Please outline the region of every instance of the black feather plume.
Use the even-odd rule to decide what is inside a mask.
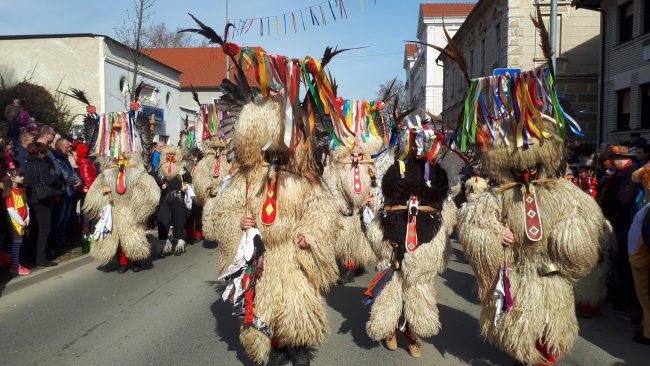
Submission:
[[[208,39],[211,43],[218,44],[222,46],[225,43],[222,37],[217,34],[212,28],[208,26],[203,23],[190,13],[188,13],[201,29],[192,28],[184,29],[179,30],[178,33],[189,32],[195,33],[203,36]],[[226,32],[228,29],[228,24],[226,27]]]
[[[325,67],[333,58],[334,57],[339,54],[350,50],[360,49],[367,48],[365,47],[358,47],[343,49],[339,50],[337,47],[333,48],[328,46],[325,50],[324,54],[321,60],[321,67]]]
[[[74,88],[70,88],[70,94],[68,93],[59,91],[59,93],[65,95],[82,102],[83,103],[89,106],[91,103],[87,97],[86,96],[85,91],[78,89]]]
[[[201,107],[201,103],[200,103],[198,94],[192,84],[191,87],[192,96],[194,100],[200,108]]]

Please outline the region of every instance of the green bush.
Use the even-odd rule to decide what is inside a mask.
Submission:
[[[11,87],[0,89],[0,107],[4,113],[4,108],[16,98],[21,100],[21,104],[26,111],[40,123],[44,123],[52,126],[64,133],[70,133],[72,125],[72,116],[69,108],[63,103],[61,94],[54,96],[46,89],[39,85],[23,81]]]

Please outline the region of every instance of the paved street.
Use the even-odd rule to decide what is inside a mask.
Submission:
[[[219,299],[215,284],[216,249],[198,244],[190,247],[186,255],[154,261],[150,268],[139,273],[100,272],[93,262],[12,293],[0,298],[0,364],[5,365],[231,365],[250,364],[239,350],[237,330],[239,321],[231,316],[229,307]],[[412,359],[404,349],[390,352],[366,336],[364,326],[369,314],[360,302],[362,291],[373,276],[369,273],[350,286],[334,288],[327,298],[331,331],[326,343],[316,354],[314,365],[512,365],[511,361],[496,349],[482,341],[477,333],[479,308],[472,291],[474,279],[456,244],[449,268],[439,282],[439,304],[443,329],[438,336],[422,341],[423,357],[418,360]],[[572,353],[557,365],[646,365],[650,356],[650,348],[631,343],[632,328],[618,313],[608,310],[600,319],[581,320],[581,336]]]

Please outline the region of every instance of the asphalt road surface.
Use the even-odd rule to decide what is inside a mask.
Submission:
[[[182,256],[156,260],[140,273],[101,272],[93,262],[0,297],[0,365],[251,365],[240,350],[238,339],[238,320],[230,316],[230,307],[222,302],[217,291],[215,267],[217,253],[212,245],[199,243],[193,246]],[[392,352],[368,338],[364,331],[369,312],[360,302],[362,292],[373,276],[373,270],[349,285],[335,287],[327,297],[329,308],[330,333],[325,344],[316,353],[313,365],[509,365],[514,362],[479,337],[477,319],[480,310],[473,291],[474,277],[456,244],[454,253],[448,269],[438,283],[440,317],[443,325],[441,333],[432,338],[422,340],[422,359],[413,359],[407,353],[403,339],[399,338],[400,349]],[[650,347],[638,345],[630,341],[634,328],[626,320],[627,313],[613,312],[608,307],[604,315],[594,319],[581,319],[581,336],[571,353],[557,365],[650,365]]]

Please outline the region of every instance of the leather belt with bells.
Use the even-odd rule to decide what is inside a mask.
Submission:
[[[534,184],[533,181],[536,180],[539,174],[539,165],[521,170],[513,171],[513,174],[517,183],[521,184],[524,207],[525,230],[527,238],[531,241],[534,242],[541,240],[543,232],[541,218],[539,213]]]

